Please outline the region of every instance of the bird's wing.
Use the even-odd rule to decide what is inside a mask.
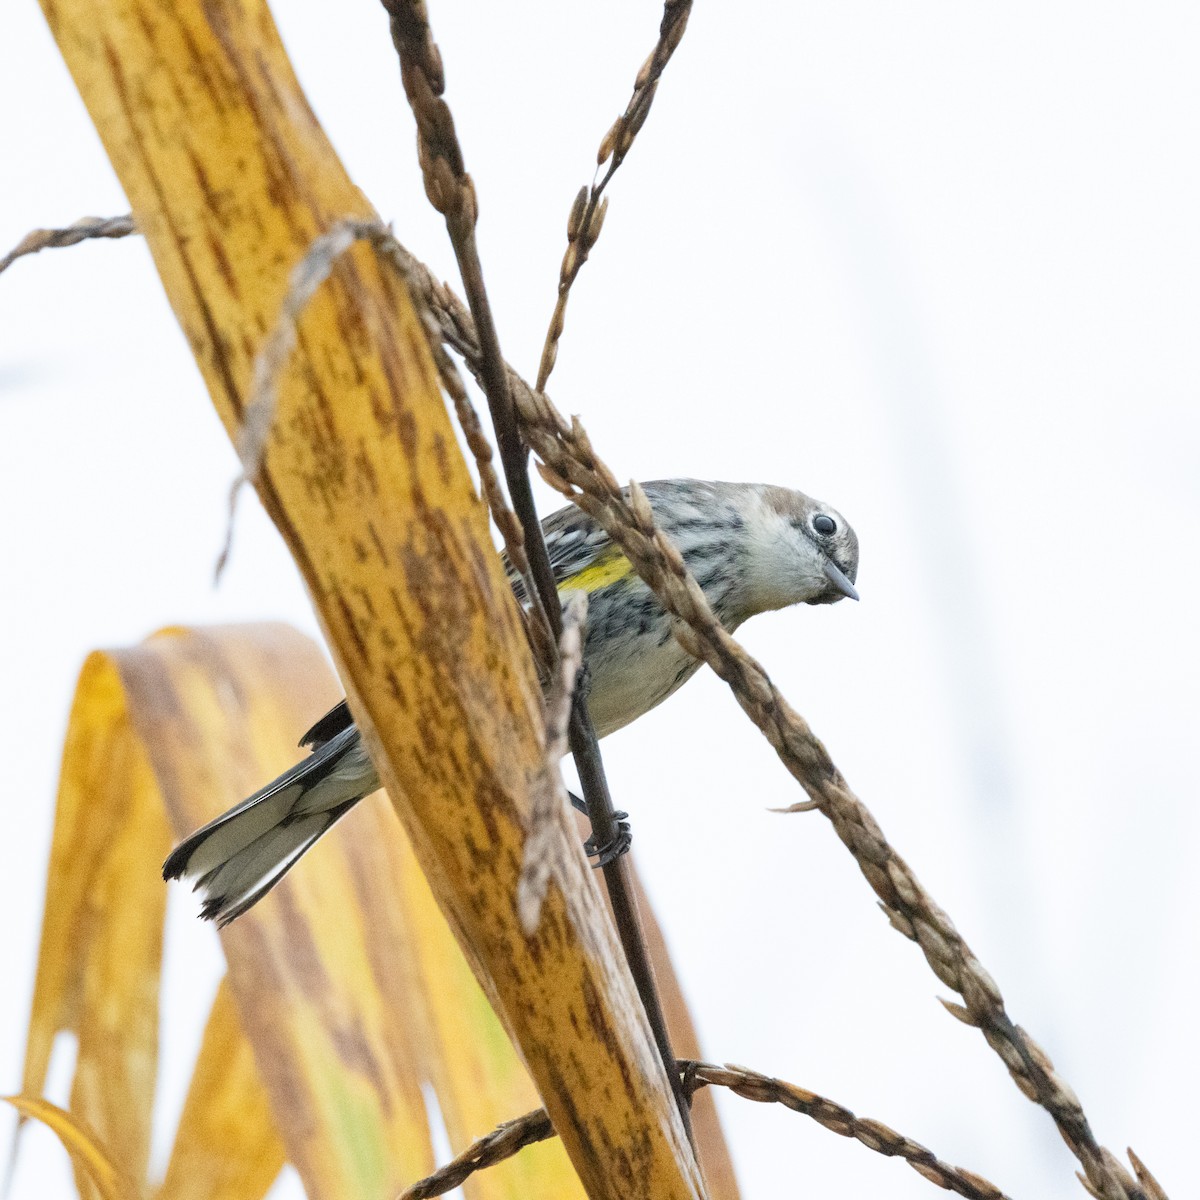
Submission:
[[[548,516],[541,524],[555,580],[560,586],[579,576],[588,568],[618,552],[608,535],[594,519],[572,504]],[[512,569],[507,554],[502,554],[504,565],[515,594],[522,604],[527,600],[524,584]]]

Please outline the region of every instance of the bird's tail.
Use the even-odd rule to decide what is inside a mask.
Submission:
[[[354,725],[320,745],[301,762],[237,806],[191,835],[173,851],[163,866],[164,879],[194,879],[194,888],[205,893],[201,916],[226,925],[257,902],[342,815],[381,785]]]

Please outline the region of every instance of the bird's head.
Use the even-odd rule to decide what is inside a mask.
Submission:
[[[750,544],[747,565],[747,593],[755,611],[766,611],[799,603],[832,604],[846,597],[859,599],[854,586],[858,564],[858,538],[850,524],[833,507],[793,490],[777,487],[764,487],[748,529]]]

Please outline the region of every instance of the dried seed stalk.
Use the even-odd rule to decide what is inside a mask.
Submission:
[[[938,1186],[971,1200],[1008,1200],[1004,1192],[979,1175],[943,1162],[930,1149],[877,1121],[858,1117],[841,1104],[791,1084],[739,1067],[681,1060],[678,1064],[687,1098],[704,1086],[725,1086],[740,1096],[761,1103],[777,1103],[810,1118],[840,1136],[853,1137],[877,1154],[905,1159],[913,1169]],[[553,1126],[543,1108],[507,1122],[473,1144],[443,1168],[406,1189],[399,1200],[426,1200],[458,1187],[473,1174],[513,1156],[524,1147],[554,1136]]]
[[[545,395],[536,392],[510,367],[509,385],[528,440],[546,465],[548,480],[604,526],[675,619],[677,635],[689,651],[704,659],[725,680],[812,801],[792,806],[795,811],[815,806],[827,816],[879,898],[880,906],[895,929],[920,945],[933,972],[965,1002],[946,1006],[957,1019],[978,1027],[1007,1067],[1020,1091],[1048,1111],[1083,1168],[1090,1188],[1107,1200],[1166,1200],[1148,1172],[1136,1162],[1137,1181],[1096,1141],[1078,1098],[1038,1044],[1007,1015],[1001,992],[952,923],[886,839],[866,806],[852,793],[821,742],[775,688],[765,671],[721,626],[676,549],[655,526],[649,504],[635,484],[627,499],[609,469],[597,458],[579,421],[566,422]],[[473,324],[461,301],[410,255],[410,276],[449,344],[457,348],[473,373],[480,373],[480,353]]]
[[[502,356],[482,272],[475,234],[477,206],[473,182],[467,172],[450,109],[442,97],[446,81],[440,54],[434,43],[424,0],[380,0],[390,19],[391,36],[400,61],[403,86],[417,125],[418,155],[429,200],[444,215],[475,324],[480,355],[477,376],[488,400],[510,495],[522,525],[536,590],[529,597],[538,621],[545,618],[554,637],[562,633],[562,618],[554,576],[538,520],[527,471],[527,453],[511,398],[508,368]],[[620,939],[669,1081],[675,1084],[674,1058],[642,932],[627,867],[618,859],[604,866],[604,874]],[[597,845],[608,845],[617,837],[618,829],[597,740],[584,704],[579,704],[570,717],[570,745],[578,769]],[[691,1138],[689,1111],[678,1090],[675,1096],[681,1121]]]
[[[676,550],[655,526],[646,498],[634,487],[627,502],[610,471],[597,459],[579,422],[568,425],[548,401],[507,367],[516,408],[535,447],[546,463],[551,482],[604,525],[677,621],[677,635],[688,649],[709,663],[725,681],[812,799],[787,811],[819,808],[829,819],[879,897],[880,906],[895,929],[920,945],[934,974],[962,997],[966,1005],[941,1001],[955,1018],[979,1029],[1008,1068],[1019,1090],[1048,1111],[1085,1171],[1079,1176],[1089,1193],[1105,1200],[1167,1200],[1165,1191],[1131,1150],[1136,1181],[1109,1151],[1098,1145],[1078,1099],[1038,1044],[1008,1016],[999,990],[953,925],[887,841],[864,804],[853,795],[822,744],[777,691],[759,664],[719,625]],[[394,240],[389,255],[397,262],[420,304],[427,308],[445,343],[460,353],[478,379],[483,375],[483,357],[473,319],[453,292]]]
[[[597,156],[598,168],[608,162],[606,173],[588,187],[583,187],[576,196],[569,214],[567,228],[568,244],[561,264],[556,304],[547,331],[537,377],[536,391],[543,391],[556,361],[559,341],[565,325],[565,311],[571,287],[599,237],[606,214],[608,201],[603,194],[610,180],[625,158],[648,115],[660,76],[684,34],[693,0],[666,0],[655,47],[640,69],[627,107],[602,139]]]
[[[445,77],[440,53],[433,39],[424,0],[380,0],[389,18],[391,37],[399,59],[403,86],[417,125],[418,157],[428,200],[443,215],[479,335],[483,371],[480,382],[488,401],[510,496],[524,531],[524,542],[536,587],[530,590],[531,620],[545,624],[545,638],[553,641],[561,627],[553,574],[542,538],[528,478],[526,457],[508,389],[508,381],[482,272],[475,234],[477,204],[473,181],[467,172],[450,108],[444,99]]]
[[[214,568],[214,579],[219,583],[230,556],[238,500],[243,486],[257,481],[274,419],[276,404],[275,385],[283,368],[296,345],[299,319],[309,302],[328,277],[338,259],[358,240],[370,237],[376,222],[347,218],[314,240],[292,272],[280,314],[260,349],[255,362],[250,394],[236,444],[242,471],[230,488],[225,541]]]
[[[569,726],[578,674],[582,665],[587,604],[586,593],[574,592],[563,607],[563,631],[559,640],[557,673],[551,684],[546,703],[546,742],[544,770],[534,789],[530,826],[518,888],[518,906],[523,926],[529,935],[536,929],[548,885],[558,866],[558,852],[567,842],[558,835],[557,824],[566,820],[568,802],[561,774],[561,762],[568,750]]]
[[[122,216],[104,218],[84,217],[67,227],[35,229],[28,234],[10,251],[0,258],[0,274],[20,258],[37,253],[45,249],[71,246],[86,240],[102,238],[123,238],[137,232],[132,215],[126,214]]]
[[[595,518],[618,544],[675,620],[674,634],[688,651],[709,664],[730,686],[737,699],[853,855],[897,929],[918,943],[937,978],[960,994],[971,1018],[1003,1061],[1020,1090],[1050,1113],[1093,1188],[1107,1200],[1146,1200],[1146,1192],[1095,1140],[1078,1098],[1042,1050],[1007,1014],[1001,993],[951,921],[888,842],[868,809],[853,793],[821,742],[775,687],[766,672],[719,623],[677,549],[656,527],[649,501],[636,483],[624,493],[609,470],[596,456],[579,421],[566,422],[545,395],[514,387],[514,396],[531,446],[543,461],[542,477]]]
[[[216,576],[219,580],[231,550],[237,499],[243,485],[257,480],[275,412],[275,381],[296,344],[299,318],[319,287],[328,277],[338,259],[356,242],[366,241],[394,267],[407,284],[423,324],[444,389],[450,394],[465,440],[477,463],[483,496],[501,536],[512,568],[522,577],[528,594],[534,590],[521,525],[509,506],[492,461],[492,448],[455,366],[444,348],[442,330],[424,300],[424,288],[412,286],[408,271],[411,259],[382,222],[352,218],[336,223],[326,234],[316,239],[293,273],[277,322],[264,342],[255,365],[253,386],[237,448],[244,469],[231,487],[225,542],[216,565]],[[533,620],[523,611],[526,631],[539,673],[547,679],[555,658],[553,644],[547,639],[544,623]]]

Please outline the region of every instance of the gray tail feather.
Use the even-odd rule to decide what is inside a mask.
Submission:
[[[261,899],[339,818],[380,784],[353,725],[258,792],[190,836],[175,849],[163,865],[164,879],[193,878],[195,888],[205,894],[201,915],[223,927]]]
[[[302,818],[289,825],[282,825],[255,840],[221,866],[198,878],[195,887],[206,891],[200,914],[204,919],[214,920],[221,929],[246,911],[271,890],[330,827],[363,797],[355,797],[336,809]]]

